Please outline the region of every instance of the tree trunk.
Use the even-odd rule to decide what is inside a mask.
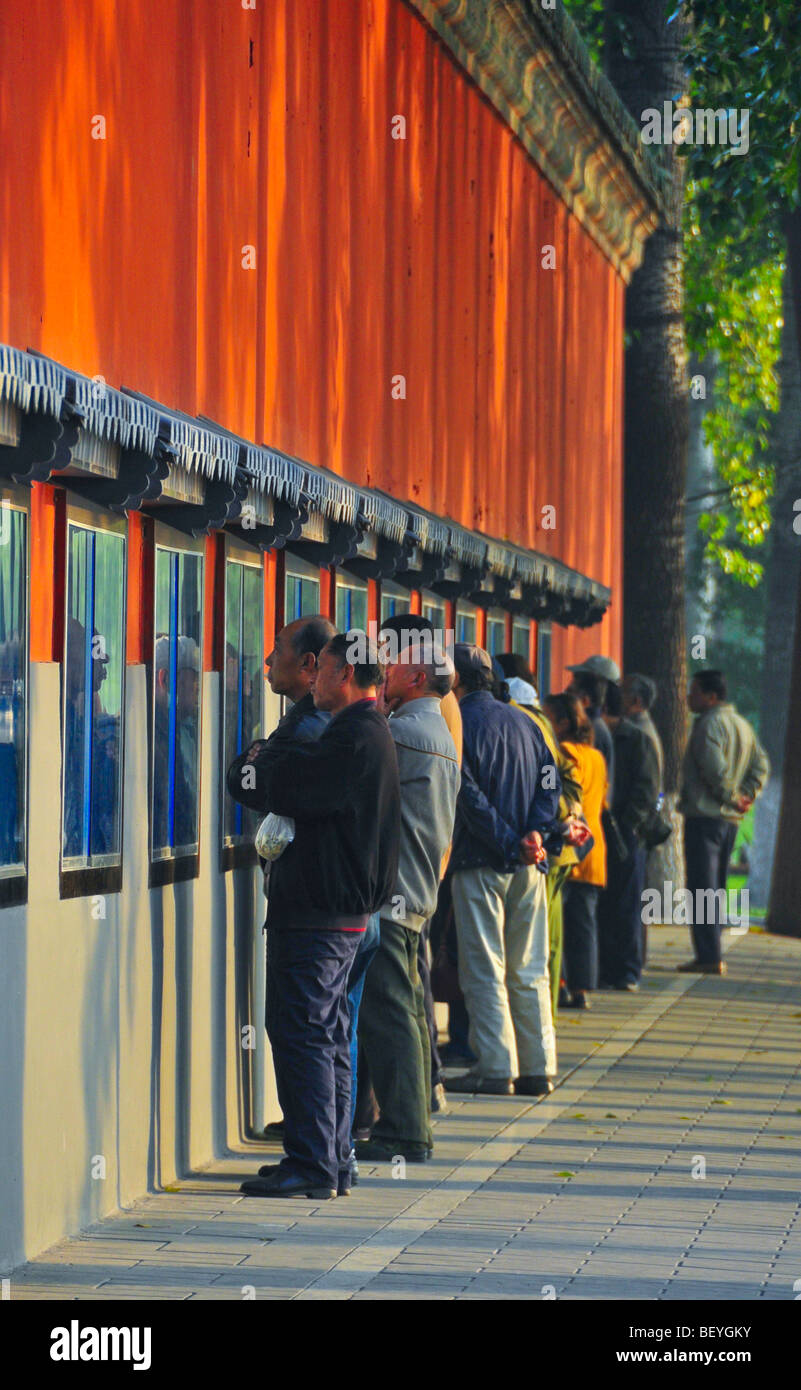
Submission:
[[[624,545],[624,663],[626,670],[651,675],[660,687],[653,715],[664,744],[667,808],[673,812],[674,834],[660,857],[660,870],[679,887],[684,880],[679,817],[674,812],[687,733],[685,616],[684,605],[685,563],[684,526],[689,425],[689,387],[685,338],[682,227],[685,167],[673,144],[651,150],[664,156],[669,178],[666,190],[666,214],[646,245],[643,263],[629,286],[626,306]],[[606,0],[605,61],[607,72],[638,124],[647,108],[662,111],[664,102],[674,103],[688,88],[681,54],[688,23],[682,11],[669,26],[666,22],[675,6],[672,0]]]
[[[793,654],[782,780],[781,810],[777,832],[768,919],[769,930],[785,935],[801,936],[801,786],[799,773],[801,766],[801,570],[800,566],[794,630],[791,641]],[[801,210],[795,209],[786,219],[790,292],[793,299],[796,334],[801,355]],[[790,524],[801,514],[794,512]]]
[[[792,635],[795,619],[796,590],[801,563],[801,538],[793,530],[793,521],[800,513],[793,513],[793,502],[801,496],[801,361],[789,272],[783,287],[783,322],[780,360],[778,366],[780,402],[772,431],[771,460],[775,468],[775,488],[772,503],[772,523],[768,563],[760,726],[762,741],[770,758],[772,773],[767,789],[755,807],[755,829],[748,886],[752,905],[764,907],[768,902],[782,790],[782,779],[792,663]]]

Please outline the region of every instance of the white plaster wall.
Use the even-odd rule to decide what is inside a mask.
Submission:
[[[264,1031],[264,902],[258,869],[220,873],[219,828],[222,767],[220,744],[220,675],[204,675],[201,741],[201,850],[199,879],[148,890],[147,709],[145,667],[127,667],[124,790],[123,890],[104,899],[59,899],[60,737],[60,667],[51,663],[31,666],[30,723],[29,904],[0,911],[0,1269],[5,1270],[147,1190],[179,1179],[279,1113]],[[242,1025],[254,1024],[256,1048],[246,1053],[240,1045]],[[277,703],[268,692],[268,729],[277,719]]]

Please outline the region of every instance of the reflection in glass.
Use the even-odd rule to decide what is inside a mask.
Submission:
[[[120,742],[124,656],[123,633],[124,607],[124,537],[69,524],[67,548],[67,609],[64,678],[64,770],[62,856],[68,868],[84,867],[117,861],[121,850],[121,815]]]
[[[366,630],[368,606],[367,601],[367,588],[353,588],[344,584],[338,578],[336,590],[336,626],[340,632],[346,632],[351,629],[357,629]]]
[[[524,657],[528,664],[530,656],[530,624],[528,620],[523,621],[515,620],[513,624],[512,643],[512,648],[513,652]]]
[[[253,566],[229,561],[226,566],[226,628],[224,710],[224,768],[261,733],[263,682],[262,644],[263,630],[262,605],[263,582],[261,570]],[[261,817],[243,808],[226,795],[223,810],[223,831],[225,839],[230,842],[234,837],[252,838]]]
[[[457,605],[456,622],[456,641],[474,644],[476,640],[476,619],[475,614],[466,612]]]
[[[15,866],[22,867],[25,861],[26,740],[27,630],[27,517],[26,513],[3,506],[0,510],[0,873]]]
[[[174,853],[195,853],[198,840],[198,813],[202,590],[202,558],[198,554],[170,551],[157,546],[155,576],[154,706],[152,836],[154,857],[164,857]]]
[[[501,618],[488,617],[487,622],[487,650],[492,656],[505,651],[505,620]]]
[[[320,604],[320,589],[319,580],[288,573],[285,582],[285,624],[302,616],[318,614]]]

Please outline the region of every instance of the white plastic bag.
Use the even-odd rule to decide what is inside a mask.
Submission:
[[[269,812],[260,825],[256,834],[255,841],[256,850],[260,857],[271,862],[279,858],[287,846],[295,838],[295,824],[294,819]]]

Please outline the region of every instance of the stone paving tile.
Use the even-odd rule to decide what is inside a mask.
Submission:
[[[801,1140],[801,1079],[798,1023],[801,944],[754,934],[735,943],[724,980],[674,976],[670,968],[686,955],[686,932],[667,929],[652,933],[653,964],[640,995],[600,994],[591,1013],[559,1020],[561,1085],[537,1105],[506,1097],[455,1098],[448,1114],[435,1119],[436,1160],[408,1167],[405,1182],[394,1181],[387,1165],[364,1166],[362,1183],[347,1202],[323,1203],[244,1199],[238,1190],[240,1180],[278,1149],[254,1143],[176,1184],[177,1191],[150,1194],[12,1274],[12,1298],[244,1298],[250,1288],[258,1298],[541,1299],[551,1290],[569,1299],[790,1298],[801,1271],[801,1204],[792,1164]],[[691,1166],[699,1153],[706,1159],[706,1178],[693,1179]]]

